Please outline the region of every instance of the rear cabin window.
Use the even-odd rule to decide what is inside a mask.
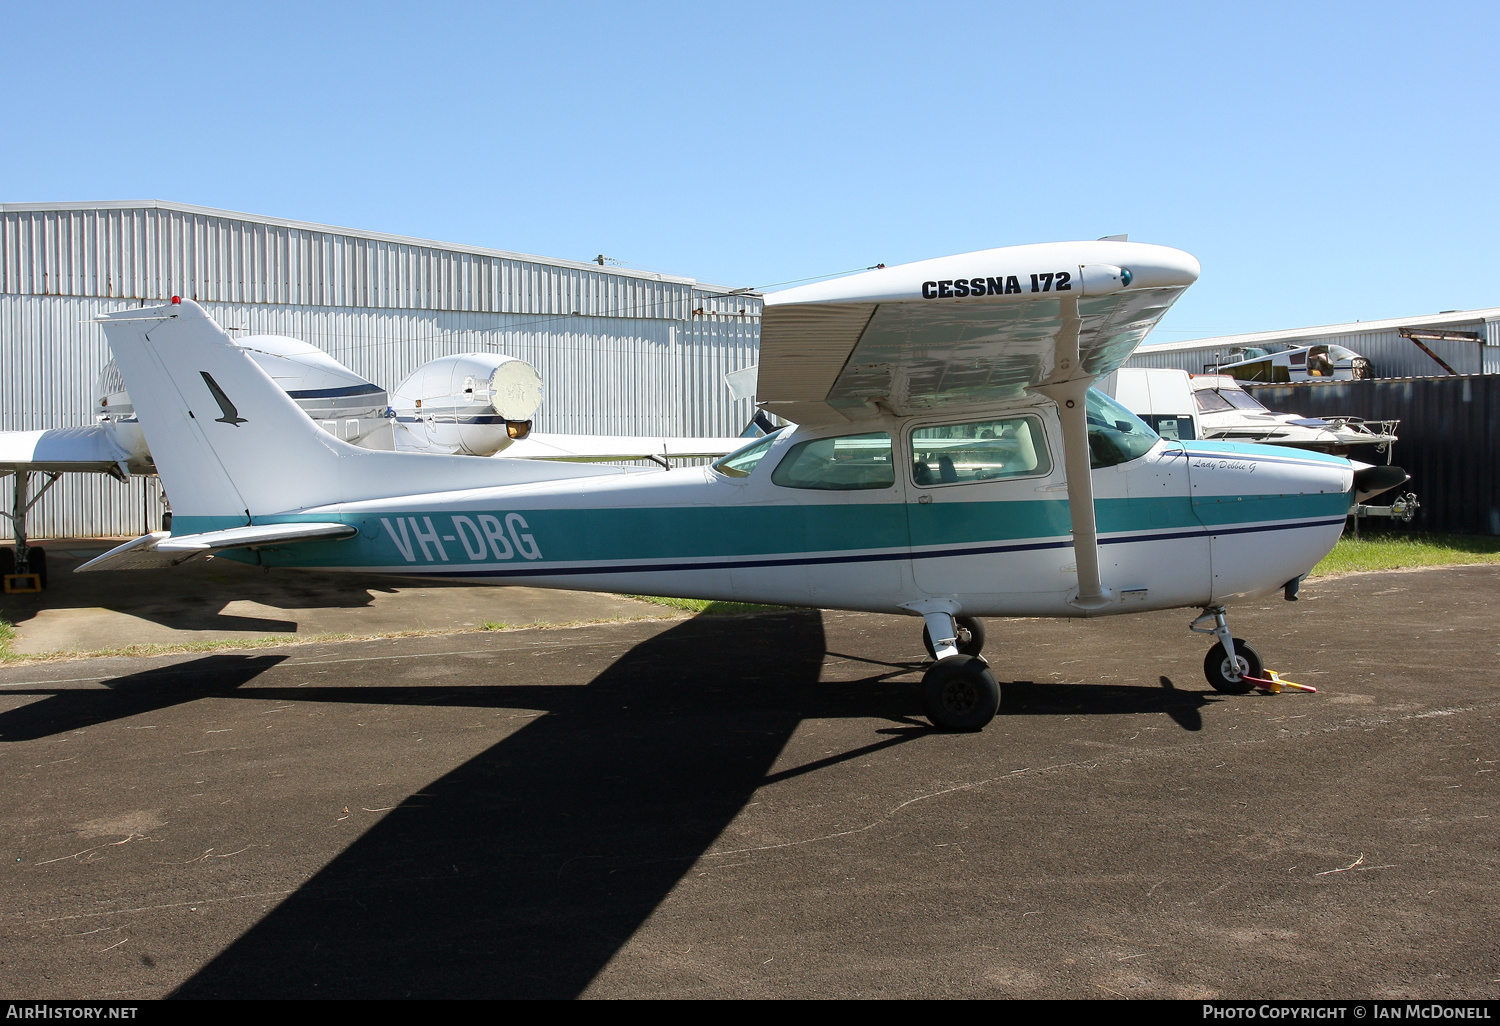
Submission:
[[[773,472],[772,480],[776,485],[792,488],[827,490],[857,490],[886,488],[894,485],[891,437],[884,433],[865,434],[808,440],[793,446]]]
[[[917,486],[971,483],[1008,478],[1047,475],[1052,468],[1041,423],[1036,417],[1023,416],[986,421],[915,429],[911,436],[912,476]]]

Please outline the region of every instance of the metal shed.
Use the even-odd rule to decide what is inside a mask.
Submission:
[[[732,399],[722,375],[757,363],[761,296],[693,279],[157,201],[0,205],[0,430],[32,430],[88,423],[95,381],[110,355],[94,316],[102,312],[165,301],[175,294],[197,300],[227,328],[292,336],[316,345],[367,379],[390,388],[430,359],[465,351],[498,351],[525,359],[541,371],[547,392],[536,422],[537,431],[610,434],[733,435],[753,416],[752,401]],[[99,475],[67,475],[34,509],[27,524],[35,537],[126,535],[155,527],[162,511],[156,479],[134,479],[126,486]],[[9,537],[9,524],[0,518],[0,537]]]

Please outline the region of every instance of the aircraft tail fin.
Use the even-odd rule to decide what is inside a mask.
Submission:
[[[268,377],[195,302],[175,300],[168,306],[116,312],[99,318],[129,391],[175,517],[237,518],[243,525],[256,512],[277,512],[316,504],[324,497],[316,483],[338,460],[322,433],[287,394]],[[322,472],[291,474],[276,462],[294,454],[299,462],[323,464]]]
[[[196,533],[247,524],[256,516],[293,512],[348,501],[623,472],[618,468],[600,468],[368,450],[338,440],[320,429],[285,391],[195,302],[175,299],[170,305],[116,312],[99,318],[135,407],[156,467],[172,506],[174,527]]]

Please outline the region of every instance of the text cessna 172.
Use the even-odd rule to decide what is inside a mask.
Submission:
[[[895,266],[769,295],[764,304],[758,393],[762,407],[795,423],[704,467],[666,473],[516,460],[483,460],[361,449],[323,433],[198,306],[188,301],[101,317],[174,507],[173,531],[142,536],[81,567],[80,571],[168,565],[211,552],[263,565],[454,577],[487,582],[851,609],[921,616],[936,660],[922,679],[923,708],[937,727],[980,729],[996,714],[1000,690],[981,655],[983,616],[1088,616],[1201,606],[1192,628],[1218,638],[1204,663],[1208,681],[1222,692],[1246,692],[1263,670],[1259,654],[1229,631],[1224,607],[1295,587],[1339,537],[1354,494],[1379,483],[1343,458],[1242,444],[1163,441],[1135,416],[1088,386],[1120,365],[1200,272],[1196,259],[1176,249],[1104,240],[1012,247]]]

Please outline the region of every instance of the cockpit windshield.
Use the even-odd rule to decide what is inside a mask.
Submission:
[[[1269,412],[1266,408],[1246,392],[1240,389],[1226,388],[1217,391],[1216,393],[1237,409],[1257,412]]]
[[[1121,464],[1145,455],[1160,438],[1151,427],[1117,401],[1094,389],[1089,389],[1086,405],[1091,466],[1095,469]]]
[[[765,436],[713,462],[711,466],[720,473],[730,477],[747,477],[767,453],[782,429],[779,428]]]

